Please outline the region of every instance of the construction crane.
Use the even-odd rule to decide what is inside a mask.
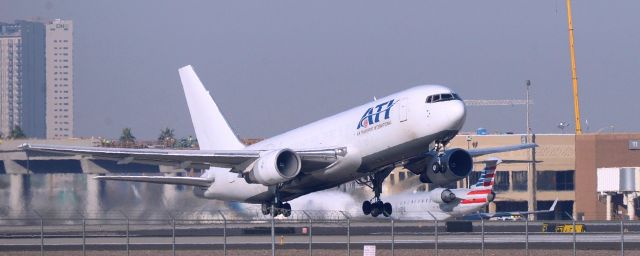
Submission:
[[[566,0],[567,12],[568,24],[569,38],[569,42],[571,62],[572,79],[573,91],[574,107],[575,119],[575,130],[577,136],[582,133],[581,129],[580,114],[579,105],[578,86],[575,55],[574,44],[574,31],[572,23],[571,6],[571,0]]]
[[[508,106],[521,105],[525,105],[527,104],[527,100],[521,99],[507,99],[499,100],[477,99],[472,99],[470,100],[464,100],[465,105],[468,106]],[[529,104],[531,104],[534,102],[531,100],[529,100]]]

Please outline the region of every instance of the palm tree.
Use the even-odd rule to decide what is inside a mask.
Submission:
[[[131,146],[135,145],[136,139],[133,135],[131,131],[131,128],[124,128],[122,131],[122,133],[119,140],[122,145],[127,146]]]
[[[17,139],[26,138],[26,134],[23,131],[20,126],[16,125],[15,125],[11,131],[10,134],[9,138],[13,139]]]
[[[165,146],[166,147],[173,147],[176,143],[175,135],[174,134],[174,130],[167,127],[168,128],[166,128],[162,130],[160,135],[158,138],[158,144],[161,144]]]

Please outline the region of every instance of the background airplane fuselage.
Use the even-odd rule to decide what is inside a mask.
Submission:
[[[332,187],[367,175],[381,167],[398,162],[426,151],[435,139],[451,138],[457,134],[465,121],[465,106],[461,100],[452,100],[434,103],[427,103],[426,98],[431,95],[453,93],[448,87],[433,85],[426,85],[411,88],[376,100],[251,145],[246,148],[263,150],[289,148],[298,150],[309,149],[346,147],[348,153],[336,163],[325,169],[301,175],[286,183],[279,191],[283,201],[287,201],[302,195]],[[205,198],[256,203],[267,201],[273,198],[274,188],[258,184],[250,184],[236,174],[224,169],[211,168],[203,176],[216,179],[208,189],[198,188],[194,190],[196,195]]]
[[[454,193],[458,199],[448,203],[438,203],[431,200],[433,191],[418,192],[412,193],[403,193],[396,195],[385,197],[384,200],[394,205],[394,212],[392,217],[405,220],[408,219],[434,220],[434,216],[438,220],[444,220],[452,218],[461,217],[477,212],[487,205],[487,203],[465,203],[459,198],[464,198],[472,190],[463,188],[461,189],[451,189],[450,191]]]

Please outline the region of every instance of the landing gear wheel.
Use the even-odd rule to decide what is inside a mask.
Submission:
[[[282,213],[282,209],[281,209],[278,207],[274,205],[273,212],[270,214],[274,217],[276,217]]]
[[[440,161],[435,161],[437,162],[432,163],[430,167],[431,171],[434,173],[438,173],[442,171],[442,167],[440,163],[438,162]]]
[[[264,203],[262,203],[261,210],[263,215],[269,215],[270,213],[270,204]]]
[[[291,205],[288,203],[284,203],[282,207],[282,213],[284,217],[289,217],[291,214]]]
[[[365,215],[367,215],[371,214],[372,210],[372,205],[370,201],[364,201],[362,205],[362,210]]]
[[[392,206],[391,204],[387,202],[388,203],[384,203],[382,207],[382,213],[385,217],[389,217],[392,213]]]
[[[378,216],[382,213],[383,213],[383,205],[382,201],[376,201],[372,206],[371,214],[373,217],[377,217]]]

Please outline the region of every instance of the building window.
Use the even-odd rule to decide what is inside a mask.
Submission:
[[[568,171],[560,171],[556,173],[556,186],[557,190],[564,191],[570,191],[574,190],[574,171],[570,170]]]
[[[505,191],[509,190],[509,183],[510,185],[509,178],[509,172],[507,171],[496,171],[495,173],[495,177],[494,190],[497,191]]]
[[[400,172],[398,173],[399,177],[399,181],[401,181],[405,180],[406,176],[406,173],[404,172]]]
[[[469,181],[469,185],[471,186],[477,183],[481,174],[481,171],[472,171],[470,175],[468,177]]]
[[[569,170],[567,171],[542,171],[537,173],[537,190],[558,191],[569,191],[574,190],[574,170]]]
[[[513,186],[513,190],[516,191],[527,191],[528,187],[528,178],[527,171],[513,171],[512,174]]]

